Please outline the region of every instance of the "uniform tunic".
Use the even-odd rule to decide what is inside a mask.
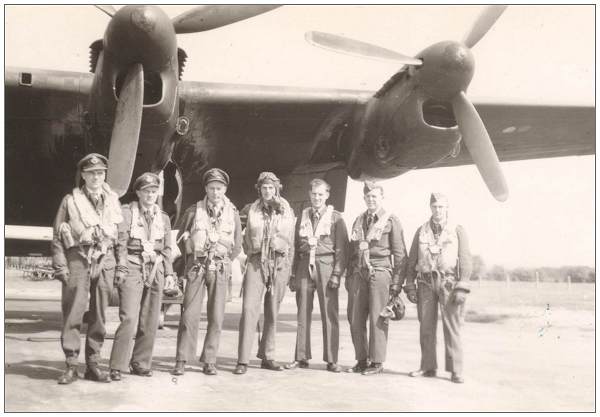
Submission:
[[[264,360],[274,360],[276,327],[278,311],[288,283],[294,255],[294,227],[295,221],[293,211],[285,199],[280,198],[280,208],[276,210],[263,204],[261,200],[254,201],[249,210],[246,230],[243,242],[245,251],[248,256],[246,271],[243,284],[243,304],[239,327],[238,363],[248,365],[253,340],[260,314],[261,301],[264,294],[264,323],[262,336],[259,343],[258,357]]]
[[[388,332],[388,320],[379,316],[389,299],[389,289],[391,284],[399,284],[404,275],[407,264],[407,256],[402,227],[397,217],[392,214],[388,217],[382,208],[374,216],[371,226],[367,228],[368,220],[368,212],[361,214],[354,223],[350,245],[351,258],[347,279],[351,280],[350,284],[349,305],[348,311],[351,316],[351,333],[355,351],[356,359],[360,361],[370,360],[376,363],[385,362]],[[368,241],[368,253],[371,270],[361,264],[360,242],[363,235],[368,237],[373,228],[378,227],[378,222],[386,217],[387,221],[381,228],[381,235],[377,238]],[[369,322],[369,337],[367,337],[367,318]],[[362,236],[359,236],[361,232],[359,225],[362,225]]]
[[[464,304],[457,304],[449,300],[454,288],[467,288],[472,269],[471,258],[466,232],[462,226],[445,225],[443,229],[449,229],[446,234],[456,237],[457,251],[451,251],[457,254],[458,259],[454,260],[454,267],[441,273],[429,271],[418,272],[420,260],[423,255],[418,252],[425,242],[420,242],[423,228],[427,226],[427,223],[419,228],[415,234],[410,251],[406,286],[417,284],[417,307],[420,324],[420,341],[422,356],[420,370],[437,370],[436,340],[438,313],[438,303],[441,312],[443,327],[445,347],[445,371],[461,374],[463,369],[463,352],[460,331],[464,314]],[[442,227],[430,221],[428,225],[437,240],[442,233]],[[443,242],[439,242],[443,252]]]
[[[324,208],[316,217],[313,208],[306,208],[296,225],[295,240],[296,247],[294,264],[296,293],[296,301],[298,309],[297,318],[297,334],[295,356],[296,361],[312,359],[310,332],[313,307],[314,293],[316,288],[320,308],[323,333],[323,361],[330,363],[337,363],[339,346],[338,289],[331,288],[327,285],[331,277],[336,275],[339,279],[346,269],[348,246],[348,235],[345,223],[340,213],[331,209],[331,213]],[[310,269],[310,252],[311,248],[308,235],[316,239],[314,273]],[[301,231],[305,227],[311,227],[312,231]],[[328,230],[321,229],[326,227]]]
[[[115,266],[114,245],[116,241],[117,224],[122,220],[118,197],[111,191],[109,186],[105,183],[97,201],[90,195],[85,187],[77,189],[63,198],[56,216],[53,229],[53,239],[51,246],[53,265],[56,273],[65,277],[62,286],[61,302],[63,319],[63,327],[61,333],[61,344],[68,365],[77,365],[80,348],[80,330],[82,326],[84,314],[88,308],[88,293],[89,297],[88,327],[85,348],[85,360],[87,364],[94,365],[98,363],[105,335],[106,310],[111,297]],[[101,253],[105,253],[94,261],[91,256],[95,256]],[[100,223],[90,227],[97,219]],[[99,252],[93,248],[100,248]]]
[[[241,226],[238,212],[231,203],[227,201],[233,213],[233,239],[227,253],[214,258],[215,271],[207,270],[206,259],[207,253],[198,253],[202,256],[196,259],[192,252],[197,248],[188,246],[188,250],[181,250],[185,257],[185,268],[187,280],[183,303],[183,309],[178,330],[176,358],[177,361],[189,361],[196,356],[198,339],[198,330],[204,296],[207,291],[207,329],[200,361],[206,363],[216,364],[217,355],[224,317],[228,283],[231,272],[231,260],[236,258],[241,252]],[[182,218],[179,236],[186,232],[192,232],[196,221],[197,207],[200,202],[188,208]],[[209,210],[208,214],[214,221],[216,213]],[[192,240],[191,236],[187,243],[191,244]]]
[[[151,369],[153,348],[158,327],[165,277],[173,274],[171,259],[172,244],[170,219],[166,213],[155,207],[153,216],[145,216],[140,205],[137,218],[138,228],[142,228],[148,242],[152,244],[152,250],[163,259],[157,262],[154,278],[152,274],[153,264],[143,262],[141,255],[144,250],[142,239],[132,236],[132,217],[132,205],[123,206],[123,221],[119,226],[119,242],[117,248],[119,260],[117,267],[117,274],[122,274],[123,278],[118,287],[120,303],[119,308],[120,324],[115,334],[110,361],[110,368],[125,371],[130,363],[137,363],[140,368]],[[133,354],[131,350],[133,344]]]

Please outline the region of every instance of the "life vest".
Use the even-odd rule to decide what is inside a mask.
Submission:
[[[305,208],[302,213],[299,231],[299,237],[309,239],[316,236],[317,240],[321,236],[329,236],[331,231],[331,226],[333,222],[333,215],[334,209],[332,205],[328,205],[324,213],[320,218],[315,229],[313,226],[310,215],[311,209],[310,207]]]
[[[309,258],[309,272],[312,278],[314,275],[315,269],[316,251],[318,240],[321,236],[330,236],[331,227],[333,220],[333,206],[328,205],[323,215],[319,219],[315,228],[313,226],[310,216],[311,209],[309,206],[303,210],[300,224],[299,233],[298,232],[300,239],[306,239],[310,247]]]
[[[366,267],[369,271],[369,275],[372,275],[374,269],[370,262],[370,247],[372,242],[376,242],[380,240],[386,225],[391,215],[392,214],[382,210],[382,212],[377,221],[371,224],[365,237],[363,224],[364,220],[368,214],[368,210],[358,216],[353,225],[352,229],[351,240],[359,242],[358,246],[359,264],[362,267]]]
[[[224,205],[218,222],[211,218],[207,208],[207,197],[197,203],[195,216],[191,231],[191,240],[194,252],[196,257],[205,257],[212,249],[214,255],[220,257],[229,257],[234,244],[235,222],[235,213],[236,209],[227,197],[224,197]]]
[[[385,211],[379,217],[378,221],[371,225],[365,237],[363,224],[364,220],[368,214],[367,211],[357,217],[352,228],[351,241],[365,241],[369,242],[374,241],[378,241],[380,240],[386,225],[391,215],[391,212],[389,213]]]
[[[150,232],[148,235],[148,227],[147,222],[144,216],[140,214],[140,207],[137,201],[130,203],[131,214],[130,238],[141,240],[145,253],[154,251],[154,242],[163,240],[165,231],[162,213],[158,205],[154,204],[152,208],[154,214],[152,223],[150,226]]]
[[[117,194],[113,192],[108,184],[104,183],[102,187],[105,197],[103,210],[99,214],[95,209],[92,204],[82,190],[78,188],[74,188],[72,194],[67,199],[67,209],[69,217],[69,224],[72,236],[76,244],[82,243],[87,244],[98,243],[94,240],[100,238],[93,233],[97,226],[102,230],[103,236],[113,240],[117,240],[117,225],[123,221],[120,205]]]
[[[435,271],[446,273],[455,274],[458,258],[458,236],[456,230],[456,226],[448,223],[444,225],[437,240],[430,225],[430,221],[428,221],[421,226],[419,236],[418,261],[416,267],[417,272],[428,273]]]
[[[273,212],[270,234],[270,246],[274,251],[282,253],[287,253],[293,243],[293,237],[295,225],[295,218],[292,210],[288,202],[284,199],[280,197],[281,213]],[[257,199],[251,206],[249,210],[246,232],[250,241],[249,254],[261,253],[265,223],[269,217],[261,210],[261,200]]]

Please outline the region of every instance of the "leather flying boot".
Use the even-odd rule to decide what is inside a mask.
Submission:
[[[68,365],[66,369],[62,375],[60,376],[58,380],[58,384],[60,384],[65,385],[70,384],[78,379],[78,373],[77,366],[73,365]]]
[[[134,375],[146,377],[151,377],[153,374],[151,369],[142,368],[137,362],[134,362],[130,364],[130,373]]]
[[[85,379],[97,382],[109,383],[111,380],[108,373],[101,370],[97,367],[97,364],[91,364],[90,362],[87,366],[84,376]]]
[[[110,379],[113,381],[121,381],[121,374],[120,370],[116,369],[110,369]]]

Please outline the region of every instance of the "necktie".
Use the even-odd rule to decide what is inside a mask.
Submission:
[[[368,214],[367,218],[367,222],[366,225],[367,231],[369,230],[374,221],[374,215],[372,214]]]

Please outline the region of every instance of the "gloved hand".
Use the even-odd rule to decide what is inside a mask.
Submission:
[[[290,279],[288,283],[288,286],[291,292],[295,292],[298,288],[297,289],[297,284],[296,279],[294,275],[290,276]]]
[[[113,282],[115,287],[117,287],[123,283],[125,277],[125,273],[121,272],[122,271],[117,271],[114,276],[114,280]]]
[[[340,285],[340,280],[339,276],[335,275],[332,275],[329,280],[327,284],[329,288],[336,289],[338,289]]]
[[[389,292],[390,296],[394,297],[398,296],[401,290],[401,288],[400,284],[392,284],[389,289]]]
[[[451,301],[456,304],[462,304],[466,301],[467,291],[461,289],[455,288],[452,293],[451,296]]]
[[[69,272],[67,271],[59,271],[61,272],[56,272],[54,275],[54,279],[58,280],[61,282],[66,284],[68,280],[69,276]]]
[[[406,284],[405,284],[403,288],[404,291],[407,296],[408,299],[411,303],[416,304],[418,300],[417,293],[417,288],[414,282],[410,282]]]

